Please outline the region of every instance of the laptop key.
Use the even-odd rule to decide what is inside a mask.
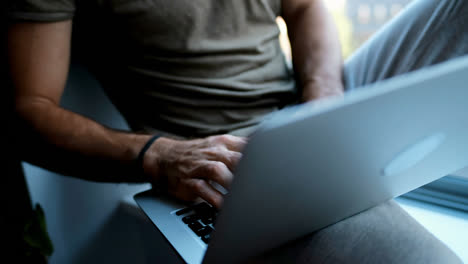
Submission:
[[[195,232],[199,237],[201,235],[198,235],[200,230],[204,228],[203,225],[198,222],[193,222],[195,223],[192,223],[188,225],[191,230]]]
[[[201,236],[202,241],[206,243],[207,244],[208,244],[211,238],[211,234],[207,234],[209,235],[206,235],[202,237]]]
[[[208,225],[214,223],[214,219],[211,217],[209,218],[202,218],[201,220],[203,224]]]
[[[203,237],[207,235],[212,234],[210,233],[214,230],[209,226],[205,226],[205,227],[199,230],[197,231],[199,232],[196,232],[198,236]]]
[[[192,211],[192,208],[188,207],[181,209],[176,212],[177,217],[178,216],[188,213]]]
[[[207,218],[215,216],[217,214],[217,210],[213,207],[209,205],[206,203],[202,203],[195,205],[193,208],[197,214]]]
[[[182,220],[185,224],[190,224],[195,222],[200,219],[200,216],[196,214],[192,214],[194,215],[185,216]]]

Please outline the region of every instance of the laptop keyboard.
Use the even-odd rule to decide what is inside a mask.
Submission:
[[[181,209],[175,212],[176,215],[182,217],[182,221],[205,243],[208,244],[211,238],[211,234],[214,229],[214,223],[218,214],[218,210],[207,203],[203,202],[192,206]]]

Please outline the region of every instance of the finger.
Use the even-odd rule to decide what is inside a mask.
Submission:
[[[203,162],[203,163],[196,171],[194,177],[204,179],[211,180],[217,183],[227,189],[228,189],[233,179],[233,174],[223,162],[217,161],[210,161],[208,160]]]
[[[234,170],[234,169],[239,162],[242,157],[242,153],[241,152],[233,151],[228,150],[226,154],[222,157],[224,157],[224,159],[220,159],[228,168],[232,173]]]
[[[217,190],[203,179],[191,179],[187,182],[192,192],[196,194],[201,198],[210,204],[216,207],[217,208],[221,208],[223,201],[223,194]]]
[[[218,161],[222,162],[227,166],[230,171],[233,171],[235,167],[239,161],[241,159],[242,155],[240,152],[232,151],[224,147],[214,147],[203,150],[204,155],[205,155],[207,160],[214,161]]]
[[[243,137],[239,137],[226,134],[224,135],[218,136],[217,139],[219,142],[220,143],[226,146],[227,148],[228,149],[232,151],[241,152],[246,144],[247,142],[247,138]]]

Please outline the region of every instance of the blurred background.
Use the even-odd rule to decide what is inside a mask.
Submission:
[[[357,48],[376,32],[380,27],[398,14],[411,0],[328,0],[324,2],[334,18],[339,31],[340,39],[342,46],[342,51],[345,59]],[[281,31],[280,39],[287,58],[291,59],[286,25],[282,19],[278,17],[277,21]]]

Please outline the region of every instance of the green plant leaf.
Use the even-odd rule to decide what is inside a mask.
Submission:
[[[46,223],[44,211],[40,205],[36,203],[36,206],[30,219],[25,225],[24,229],[23,238],[27,245],[33,250],[37,250],[45,256],[51,256],[53,252],[53,246],[48,233]]]

